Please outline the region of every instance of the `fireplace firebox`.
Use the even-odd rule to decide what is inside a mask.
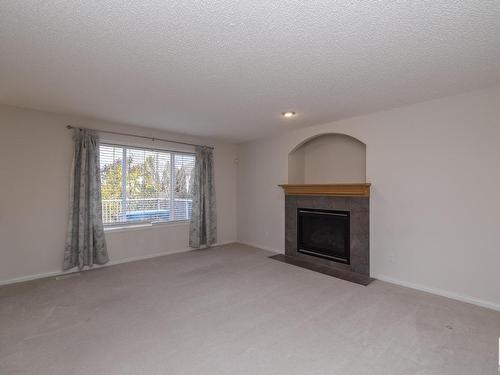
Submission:
[[[327,259],[346,264],[350,264],[350,213],[347,211],[340,211],[316,209],[297,208],[297,251],[302,253]]]

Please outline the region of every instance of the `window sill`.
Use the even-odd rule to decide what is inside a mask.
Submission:
[[[184,226],[189,225],[190,221],[188,220],[179,220],[177,221],[164,222],[154,223],[134,224],[128,225],[121,225],[105,227],[104,229],[105,233],[116,233],[130,231],[143,230],[154,229],[162,227],[180,226]]]

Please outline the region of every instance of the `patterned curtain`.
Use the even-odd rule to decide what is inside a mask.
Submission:
[[[64,258],[63,269],[67,270],[77,266],[80,270],[85,266],[91,266],[95,264],[104,264],[109,261],[105,239],[102,218],[101,188],[100,183],[99,143],[97,135],[93,132],[85,129],[76,129],[73,138],[75,146],[70,186],[70,210],[69,221]]]
[[[217,240],[216,200],[215,196],[214,173],[213,150],[205,146],[196,146],[196,156],[193,180],[192,195],[193,199],[192,206],[192,216],[190,226],[189,246],[193,248],[198,248],[203,245],[209,246],[215,244]]]

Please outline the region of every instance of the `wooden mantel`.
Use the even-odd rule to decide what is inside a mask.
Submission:
[[[286,195],[298,195],[321,196],[331,196],[354,197],[370,197],[370,183],[352,183],[350,184],[284,184],[278,186],[282,187]]]

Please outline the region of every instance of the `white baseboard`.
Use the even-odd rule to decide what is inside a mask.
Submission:
[[[23,282],[39,279],[43,278],[54,277],[58,276],[75,272],[76,271],[52,271],[54,272],[50,272],[44,273],[31,275],[14,278],[10,279],[2,280],[0,282],[0,286],[5,285]]]
[[[181,249],[161,252],[157,253],[131,257],[115,260],[111,260],[107,263],[103,265],[96,265],[90,268],[87,268],[81,271],[72,269],[67,271],[55,271],[44,273],[25,276],[4,280],[0,280],[0,286],[5,285],[29,281],[43,278],[54,277],[74,273],[90,271],[96,269],[103,268],[120,264],[153,258],[167,255],[185,252],[190,251],[195,249],[191,248],[185,248]],[[224,242],[218,243],[212,246],[213,247],[227,245],[236,241],[228,241]]]
[[[500,304],[464,295],[440,289],[430,287],[420,284],[413,283],[401,280],[380,274],[371,274],[370,276],[379,280],[398,285],[441,296],[460,301],[499,311],[500,311]]]

